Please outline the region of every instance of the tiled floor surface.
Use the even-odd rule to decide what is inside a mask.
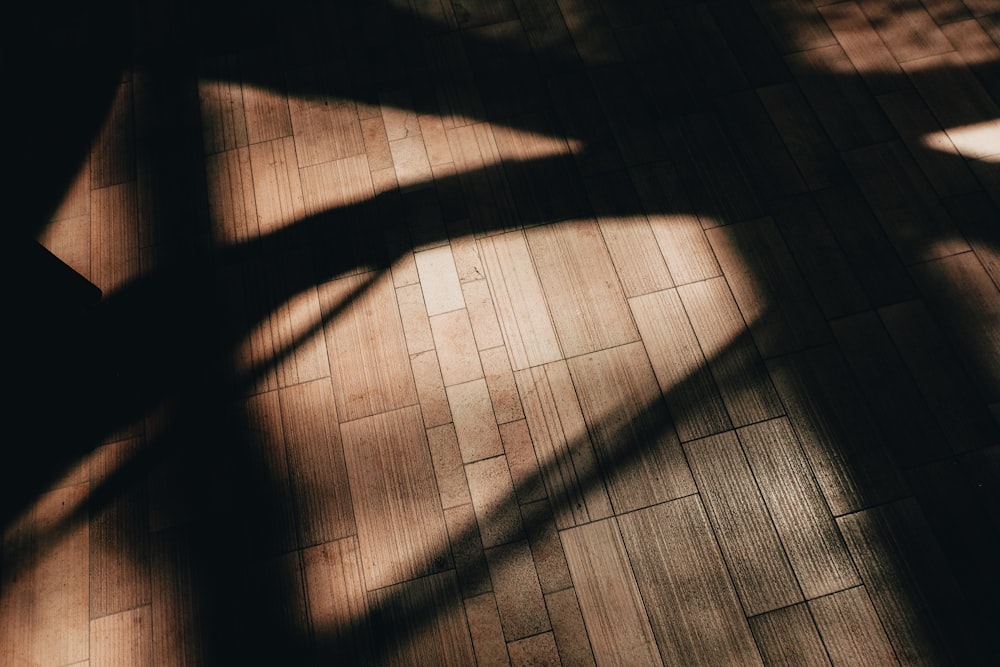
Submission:
[[[4,512],[0,597],[0,665],[771,665],[997,664],[1000,437],[1000,5],[988,0],[709,1],[596,0],[402,0],[367,2],[289,0],[282,3],[146,6],[125,23],[136,37],[88,156],[39,239],[104,292],[104,301],[76,326],[49,333],[21,419],[32,423],[16,444],[36,455],[6,479],[25,479]]]

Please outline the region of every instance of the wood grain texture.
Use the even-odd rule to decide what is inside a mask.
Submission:
[[[416,403],[417,398],[394,290],[389,276],[383,274],[346,277],[319,286],[320,304],[324,311],[344,310],[340,316],[327,323],[325,329],[331,369],[335,384],[337,415],[341,420],[346,421]]]
[[[528,229],[525,233],[530,250],[561,347],[566,356],[570,357],[637,340],[639,335],[629,316],[627,305],[597,223],[590,222],[571,222]]]
[[[152,643],[151,610],[149,604],[136,608],[93,620],[90,625],[90,664],[112,667],[146,667],[152,664]]]
[[[506,345],[510,353],[514,370],[520,370],[563,358],[556,333],[526,241],[522,233],[515,232],[479,240],[479,245],[496,305]]]
[[[475,510],[481,538],[485,549],[523,539],[524,529],[522,518],[517,506],[511,474],[505,457],[500,455],[466,464],[465,470],[473,506]]]
[[[705,360],[701,349],[676,290],[667,290],[631,299],[629,304],[638,327],[651,364],[675,425],[678,436],[685,441],[723,431],[732,427],[725,405]]]
[[[487,385],[483,378],[447,388],[448,401],[450,406],[464,463],[468,463],[501,454],[503,448]]]
[[[569,368],[594,445],[601,470],[616,514],[694,493],[694,485],[673,427],[661,398],[659,388],[642,345],[637,343],[574,358],[569,361]]]
[[[430,322],[442,375],[445,386],[449,387],[483,378],[483,369],[477,353],[476,341],[467,310],[463,308],[431,317]]]
[[[531,552],[527,541],[518,541],[494,547],[485,551],[505,637],[508,642],[527,637],[549,630],[550,625],[542,593],[535,570]]]
[[[808,605],[832,663],[836,665],[899,665],[897,657],[874,608],[865,587],[855,587],[835,594],[810,601]]]
[[[854,566],[790,424],[785,417],[738,429],[737,434],[761,494],[803,594],[809,599],[832,593],[860,583]]]
[[[561,536],[583,616],[597,663],[603,665],[663,665],[654,636],[618,525],[612,518],[562,531]]]
[[[619,518],[623,536],[656,641],[665,664],[738,664],[761,665],[761,658],[750,632],[739,600],[712,532],[708,518],[698,496],[691,496],[634,512]],[[574,571],[578,591],[582,597],[581,584]],[[588,610],[581,599],[586,620]]]
[[[831,664],[830,660],[806,604],[799,604],[749,618],[750,625],[766,665],[792,665],[805,664],[821,666]]]
[[[341,424],[347,468],[367,586],[373,589],[446,569],[451,560],[447,550],[447,533],[426,436],[418,408],[410,407]],[[407,494],[385,494],[387,489],[408,489]]]
[[[752,616],[802,601],[802,594],[760,491],[735,433],[727,433],[685,443],[684,448],[703,502],[747,616]]]
[[[494,667],[508,666],[511,664],[501,624],[495,596],[491,591],[475,597],[466,599],[464,603],[476,659],[476,664]]]
[[[612,506],[605,486],[599,475],[598,464],[580,405],[574,392],[570,374],[565,362],[557,362],[537,368],[514,373],[524,407],[530,435],[547,494],[553,505],[557,525],[560,529],[610,516],[612,512]]]
[[[678,292],[733,424],[739,426],[761,421],[783,414],[783,409],[768,376],[759,352],[750,337],[750,332],[724,279],[716,278],[679,287]]]

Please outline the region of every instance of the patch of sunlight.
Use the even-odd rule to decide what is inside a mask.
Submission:
[[[942,131],[929,133],[921,138],[923,145],[934,150],[947,152],[971,159],[977,159],[993,163],[1000,163],[1000,118],[947,129]]]

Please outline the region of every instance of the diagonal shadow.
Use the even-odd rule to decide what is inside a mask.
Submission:
[[[60,396],[49,396],[50,386],[38,387],[36,410],[27,412],[43,424],[39,441],[46,444],[23,469],[29,475],[5,480],[4,526],[10,516],[36,496],[59,465],[67,464],[100,442],[103,435],[141,415],[175,391],[187,390],[192,372],[203,373],[203,367],[217,368],[219,357],[252,325],[310,283],[290,284],[285,292],[273,295],[250,314],[232,338],[206,343],[197,339],[212,309],[212,300],[198,291],[220,267],[257,261],[289,245],[307,247],[321,239],[328,241],[331,227],[356,229],[358,216],[371,223],[370,212],[351,208],[322,214],[266,238],[238,247],[211,251],[207,257],[196,257],[194,262],[166,269],[133,283],[102,305],[100,312],[87,323],[92,329],[78,349],[104,348],[94,357],[65,374],[73,380],[62,389]],[[366,94],[364,87],[331,88],[329,81],[273,79],[268,69],[257,82],[291,95],[332,95],[378,103],[375,87]],[[360,257],[337,250],[317,267],[317,275],[310,278],[321,281],[358,265],[385,267],[385,257],[375,250],[380,244],[371,242],[385,226],[385,221],[365,228],[369,241],[353,245],[371,249],[372,255]],[[185,401],[192,425],[214,413],[219,405],[219,397],[233,395],[232,378],[221,377],[202,390],[203,395]],[[528,53],[543,63],[545,71],[576,67],[575,63],[542,54],[471,37],[474,47],[487,55],[493,50],[523,55]],[[545,182],[548,174],[562,166],[559,160],[504,164],[504,169],[521,170],[526,181]],[[557,134],[558,124],[551,119],[539,121],[534,116],[516,116],[520,127],[544,134]],[[81,145],[80,136],[100,122],[101,112],[81,115],[79,124],[65,131],[76,139],[72,144]],[[121,476],[92,498],[97,507],[115,497],[117,484],[127,485],[133,469],[124,468]],[[42,418],[52,404],[70,406],[67,424],[53,424]],[[467,174],[434,186],[467,189],[488,174]],[[651,423],[665,429],[669,419],[659,405],[649,407]],[[978,239],[996,249],[995,228],[975,229]],[[200,23],[197,31],[206,36],[199,44],[212,44],[213,29],[219,22]],[[237,72],[221,69],[210,73],[220,78],[247,79],[246,68]],[[521,218],[526,225],[570,216],[571,210],[560,211],[557,206],[550,218],[534,220]],[[54,185],[69,179],[56,177],[65,170],[46,168],[39,171],[56,175],[43,181]],[[410,610],[423,619],[433,601],[423,600]],[[424,97],[414,99],[415,110],[432,111],[435,105]],[[431,27],[430,40],[451,38],[451,31]],[[84,355],[72,350],[51,367],[56,368]],[[222,544],[218,536],[203,536],[194,540],[195,544]],[[23,216],[26,222],[34,224],[45,217],[34,208],[35,213]],[[618,211],[622,217],[645,212],[622,206]],[[224,418],[216,428],[223,433],[234,427]],[[261,34],[263,25],[251,21],[251,34]],[[150,364],[149,350],[166,351]],[[118,376],[94,383],[92,378],[113,373]],[[51,447],[65,447],[70,446],[53,459]],[[136,469],[147,469],[155,463],[139,461]],[[6,490],[13,489],[15,501],[7,503]],[[349,304],[345,303],[325,317],[332,318]],[[238,447],[219,459],[238,457]],[[43,117],[39,125],[56,124],[51,117]],[[626,465],[627,455],[609,465]],[[220,563],[208,569],[217,573],[225,568]],[[62,146],[50,150],[54,154],[64,154]],[[114,81],[102,70],[101,81]],[[816,74],[828,81],[837,76]],[[220,16],[230,8],[219,5]],[[41,348],[26,344],[26,349],[35,351]],[[513,499],[508,499],[508,509],[513,511]],[[487,117],[510,115],[486,113]],[[103,90],[114,90],[106,82]],[[322,33],[312,37],[319,42]],[[992,71],[986,67],[976,72]],[[236,378],[239,387],[244,379]],[[192,294],[198,302],[192,305]]]

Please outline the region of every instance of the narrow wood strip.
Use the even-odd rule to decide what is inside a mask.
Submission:
[[[603,482],[599,476],[593,448],[581,409],[577,400],[565,361],[514,373],[522,400],[532,441],[546,491],[554,509],[557,525],[560,529],[612,515],[612,507]]]
[[[771,383],[759,353],[753,342],[739,309],[724,279],[716,278],[707,281],[681,286],[678,292],[731,419],[736,427],[782,415],[784,410]]]
[[[296,151],[300,166],[305,167],[364,153],[364,142],[355,102],[320,94],[313,95],[293,96],[289,98],[289,111],[294,134]],[[344,84],[348,76],[342,62],[323,65],[311,65],[287,71],[289,85],[294,88],[321,90]]]
[[[567,667],[595,667],[594,655],[580,608],[575,589],[568,588],[545,595],[545,601],[551,622],[554,637],[562,664]]]
[[[654,635],[617,523],[612,518],[565,530],[560,534],[595,658],[599,664],[620,664],[625,655],[632,665],[662,665]]]
[[[828,653],[835,665],[856,665],[870,667],[900,664],[865,587],[856,587],[835,594],[810,601],[808,605]]]
[[[133,83],[129,81],[121,81],[118,85],[105,118],[103,126],[95,139],[90,161],[91,179],[91,188],[96,189],[136,181],[135,113],[133,105]]]
[[[504,449],[508,462],[519,503],[523,504],[535,502],[547,498],[545,488],[526,420],[522,419],[506,423],[500,424],[499,428]]]
[[[411,284],[396,288],[396,300],[398,305],[408,352],[413,355],[434,349],[434,343],[427,311],[425,305],[423,292],[420,284]]]
[[[468,598],[464,601],[465,611],[469,626],[477,665],[493,667],[505,667],[511,664],[504,638],[495,596],[491,591],[475,597]]]
[[[453,424],[444,424],[427,430],[428,442],[443,508],[447,509],[472,502],[457,436]]]
[[[611,260],[596,221],[570,221],[562,224],[531,228],[525,234],[562,350],[569,357],[637,340],[638,334],[632,321]]]
[[[878,94],[901,89],[904,83],[903,73],[897,61],[857,2],[852,1],[826,5],[817,9],[830,28],[857,71],[873,91]]]
[[[857,388],[836,348],[825,346],[768,361],[769,371],[822,492],[834,515],[841,515],[904,495],[905,486],[895,465],[888,456],[883,441]]]
[[[461,289],[465,299],[466,307],[478,349],[484,351],[490,348],[496,348],[504,343],[502,331],[487,280],[481,279],[468,281],[462,283]],[[487,363],[483,360],[484,368]]]
[[[503,346],[481,351],[480,356],[496,419],[499,424],[523,419],[524,415],[506,348]]]
[[[737,433],[756,481],[802,591],[808,600],[861,583],[807,460],[788,420],[781,418],[739,429]]]
[[[486,560],[474,509],[471,503],[448,508],[444,512],[451,549],[463,596],[468,599],[492,590],[492,583]]]
[[[368,594],[369,604],[377,613],[375,632],[380,658],[376,664],[440,665],[444,667],[461,667],[475,663],[474,651],[468,623],[454,572],[448,571],[373,591]]]
[[[345,455],[367,585],[370,590],[445,569],[451,564],[447,549],[447,533],[425,432],[418,407],[409,407],[342,424]],[[385,488],[407,489],[409,493],[386,495]]]
[[[500,455],[466,464],[465,469],[469,489],[476,514],[483,545],[487,552],[490,548],[524,538],[524,528],[521,516],[517,506],[512,479],[505,456]]]
[[[484,378],[450,386],[446,390],[464,463],[468,463],[496,456],[504,452],[487,385]]]
[[[820,666],[831,663],[806,604],[798,604],[750,618],[750,625],[765,662],[769,665],[781,665],[804,664]]]
[[[442,376],[439,362],[434,349],[421,353],[412,355],[410,361],[417,392],[419,402],[425,425],[430,428],[451,422],[453,418]]]
[[[621,513],[692,493],[696,491],[671,421],[665,409],[657,383],[642,345],[635,343],[571,359],[569,366],[598,459],[616,513]]]
[[[802,601],[802,594],[765,504],[735,433],[728,432],[684,444],[684,448],[701,496],[747,615],[752,616]]]
[[[951,50],[950,44],[921,3],[910,0],[890,0],[886,2],[875,2],[871,0],[859,0],[859,5],[896,59],[901,63],[925,56],[947,52]]]
[[[340,429],[338,428],[332,388],[328,379],[289,387],[279,391],[283,429],[289,474],[294,483],[292,489],[300,546],[307,546],[321,543],[355,534],[356,526]]]
[[[628,300],[651,364],[673,419],[678,436],[685,441],[727,430],[732,426],[724,403],[718,391],[676,290],[667,290]]]
[[[509,643],[508,650],[511,657],[511,664],[517,667],[537,666],[542,667],[560,667],[561,663],[553,633],[551,631]]]
[[[531,550],[534,566],[537,573],[541,590],[546,594],[573,586],[565,556],[554,521],[550,504],[546,499],[530,503],[521,505],[521,511]]]
[[[485,551],[495,592],[505,639],[509,642],[550,630],[549,620],[528,543],[523,541],[501,545]]]
[[[319,286],[320,304],[324,312],[342,311],[325,326],[332,375],[335,379],[335,393],[338,418],[345,421],[416,403],[417,398],[394,290],[389,276],[369,274],[342,278]]]
[[[522,233],[518,232],[479,240],[479,245],[507,347],[510,353],[514,370],[520,370],[561,358],[562,354],[525,238]]]
[[[644,509],[619,518],[623,537],[656,641],[665,664],[704,665],[733,664],[761,665],[761,659],[707,517],[698,496],[691,496]],[[582,599],[584,589],[574,567],[574,558],[569,558],[586,620],[590,611]],[[617,620],[610,619],[609,627],[614,627],[623,621],[619,605],[605,603],[606,613],[617,614]],[[596,645],[595,652],[600,660],[601,654]],[[592,630],[591,637],[596,644],[597,640]]]

